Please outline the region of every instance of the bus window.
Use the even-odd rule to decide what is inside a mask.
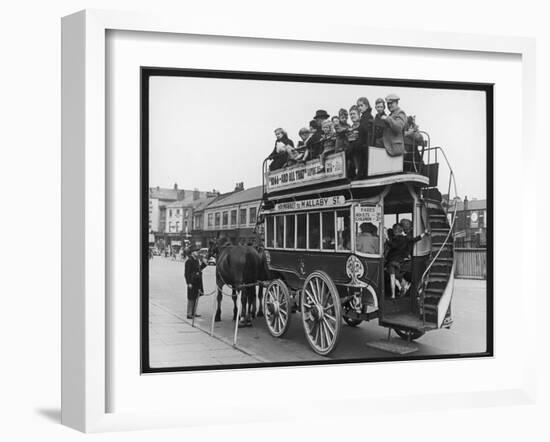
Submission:
[[[284,245],[284,216],[276,216],[276,225],[275,248],[282,248]]]
[[[322,249],[327,250],[335,250],[335,213],[331,211],[332,212],[322,212]]]
[[[369,206],[368,205],[355,207],[355,221],[356,251],[361,253],[379,255],[380,253],[380,236],[381,232],[379,231],[382,217],[381,211],[379,206]]]
[[[320,213],[309,213],[309,228],[308,249],[320,249]]]
[[[285,248],[291,248],[291,249],[295,248],[295,219],[294,215],[286,215],[285,241]]]
[[[296,248],[301,249],[306,249],[307,245],[306,243],[307,225],[307,215],[303,213],[297,215],[297,241]]]
[[[274,247],[274,218],[273,216],[269,216],[267,217],[266,218],[266,242],[267,242],[266,246],[269,247]]]
[[[337,250],[351,250],[351,237],[350,218],[350,214],[348,210],[338,211],[336,213],[337,242]]]

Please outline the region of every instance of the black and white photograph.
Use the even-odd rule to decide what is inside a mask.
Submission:
[[[489,84],[242,72],[149,68],[141,67],[141,222],[142,277],[141,300],[142,372],[157,372],[493,356],[492,219],[493,86]]]

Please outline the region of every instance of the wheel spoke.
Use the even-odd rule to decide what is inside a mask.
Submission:
[[[316,277],[313,281],[315,284],[313,288],[313,295],[315,298],[315,302],[318,303],[319,301],[319,281]]]
[[[322,321],[320,321],[321,331],[322,329],[324,339],[323,340],[323,344],[322,348],[325,349],[330,345],[329,342],[330,342],[329,339],[327,332],[327,330],[324,322]]]
[[[316,278],[317,292],[316,291],[317,298],[317,302],[320,303],[321,303],[321,297],[322,285],[322,281],[318,278]]]
[[[322,287],[320,298],[321,305],[323,305],[324,307],[326,300],[328,299],[327,288],[327,287],[323,282]]]
[[[323,318],[323,321],[325,325],[330,333],[333,338],[335,334],[335,329],[331,327],[331,326],[327,320]]]
[[[327,313],[326,314],[326,310],[324,314],[324,315],[334,322],[336,322],[336,318],[333,316]]]
[[[319,334],[320,326],[319,328],[318,323],[314,322],[313,324],[312,331],[315,326],[318,326],[315,329],[315,333],[314,342],[317,346],[317,343],[319,338]]]
[[[320,321],[318,321],[318,327],[320,331],[319,334],[320,340],[319,345],[321,349],[324,349],[325,345],[324,344],[324,339],[323,332],[324,330],[322,326],[322,322]]]
[[[306,289],[305,292],[306,294],[310,299],[313,304],[315,303],[315,301],[314,297],[312,293]],[[310,307],[311,309],[311,306]]]

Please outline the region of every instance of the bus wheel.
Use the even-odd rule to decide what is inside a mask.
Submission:
[[[319,271],[315,271],[308,276],[304,284],[304,288],[301,301],[301,309],[303,326],[306,337],[311,347],[317,354],[325,356],[331,353],[337,345],[342,323],[342,316],[340,300],[338,292],[332,280],[325,272]]]
[[[289,290],[284,282],[279,279],[277,279],[270,282],[264,295],[263,304],[265,318],[267,327],[271,335],[275,337],[281,337],[288,331],[291,317],[291,303]]]
[[[418,330],[404,330],[396,328],[394,328],[394,330],[400,338],[407,341],[411,341],[415,340],[419,338],[425,334],[426,333]]]

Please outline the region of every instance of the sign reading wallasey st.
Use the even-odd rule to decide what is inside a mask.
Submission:
[[[307,164],[300,164],[286,168],[284,170],[268,172],[267,177],[267,187],[268,191],[273,191],[302,185],[334,180],[336,179],[345,178],[346,174],[345,169],[345,153],[341,152],[327,157],[325,164],[325,171],[319,172],[321,165],[320,160],[309,161]]]
[[[288,211],[310,209],[316,209],[328,207],[332,207],[344,205],[346,203],[345,198],[342,194],[338,196],[334,196],[311,199],[298,201],[292,201],[281,203],[275,204],[275,211]]]

